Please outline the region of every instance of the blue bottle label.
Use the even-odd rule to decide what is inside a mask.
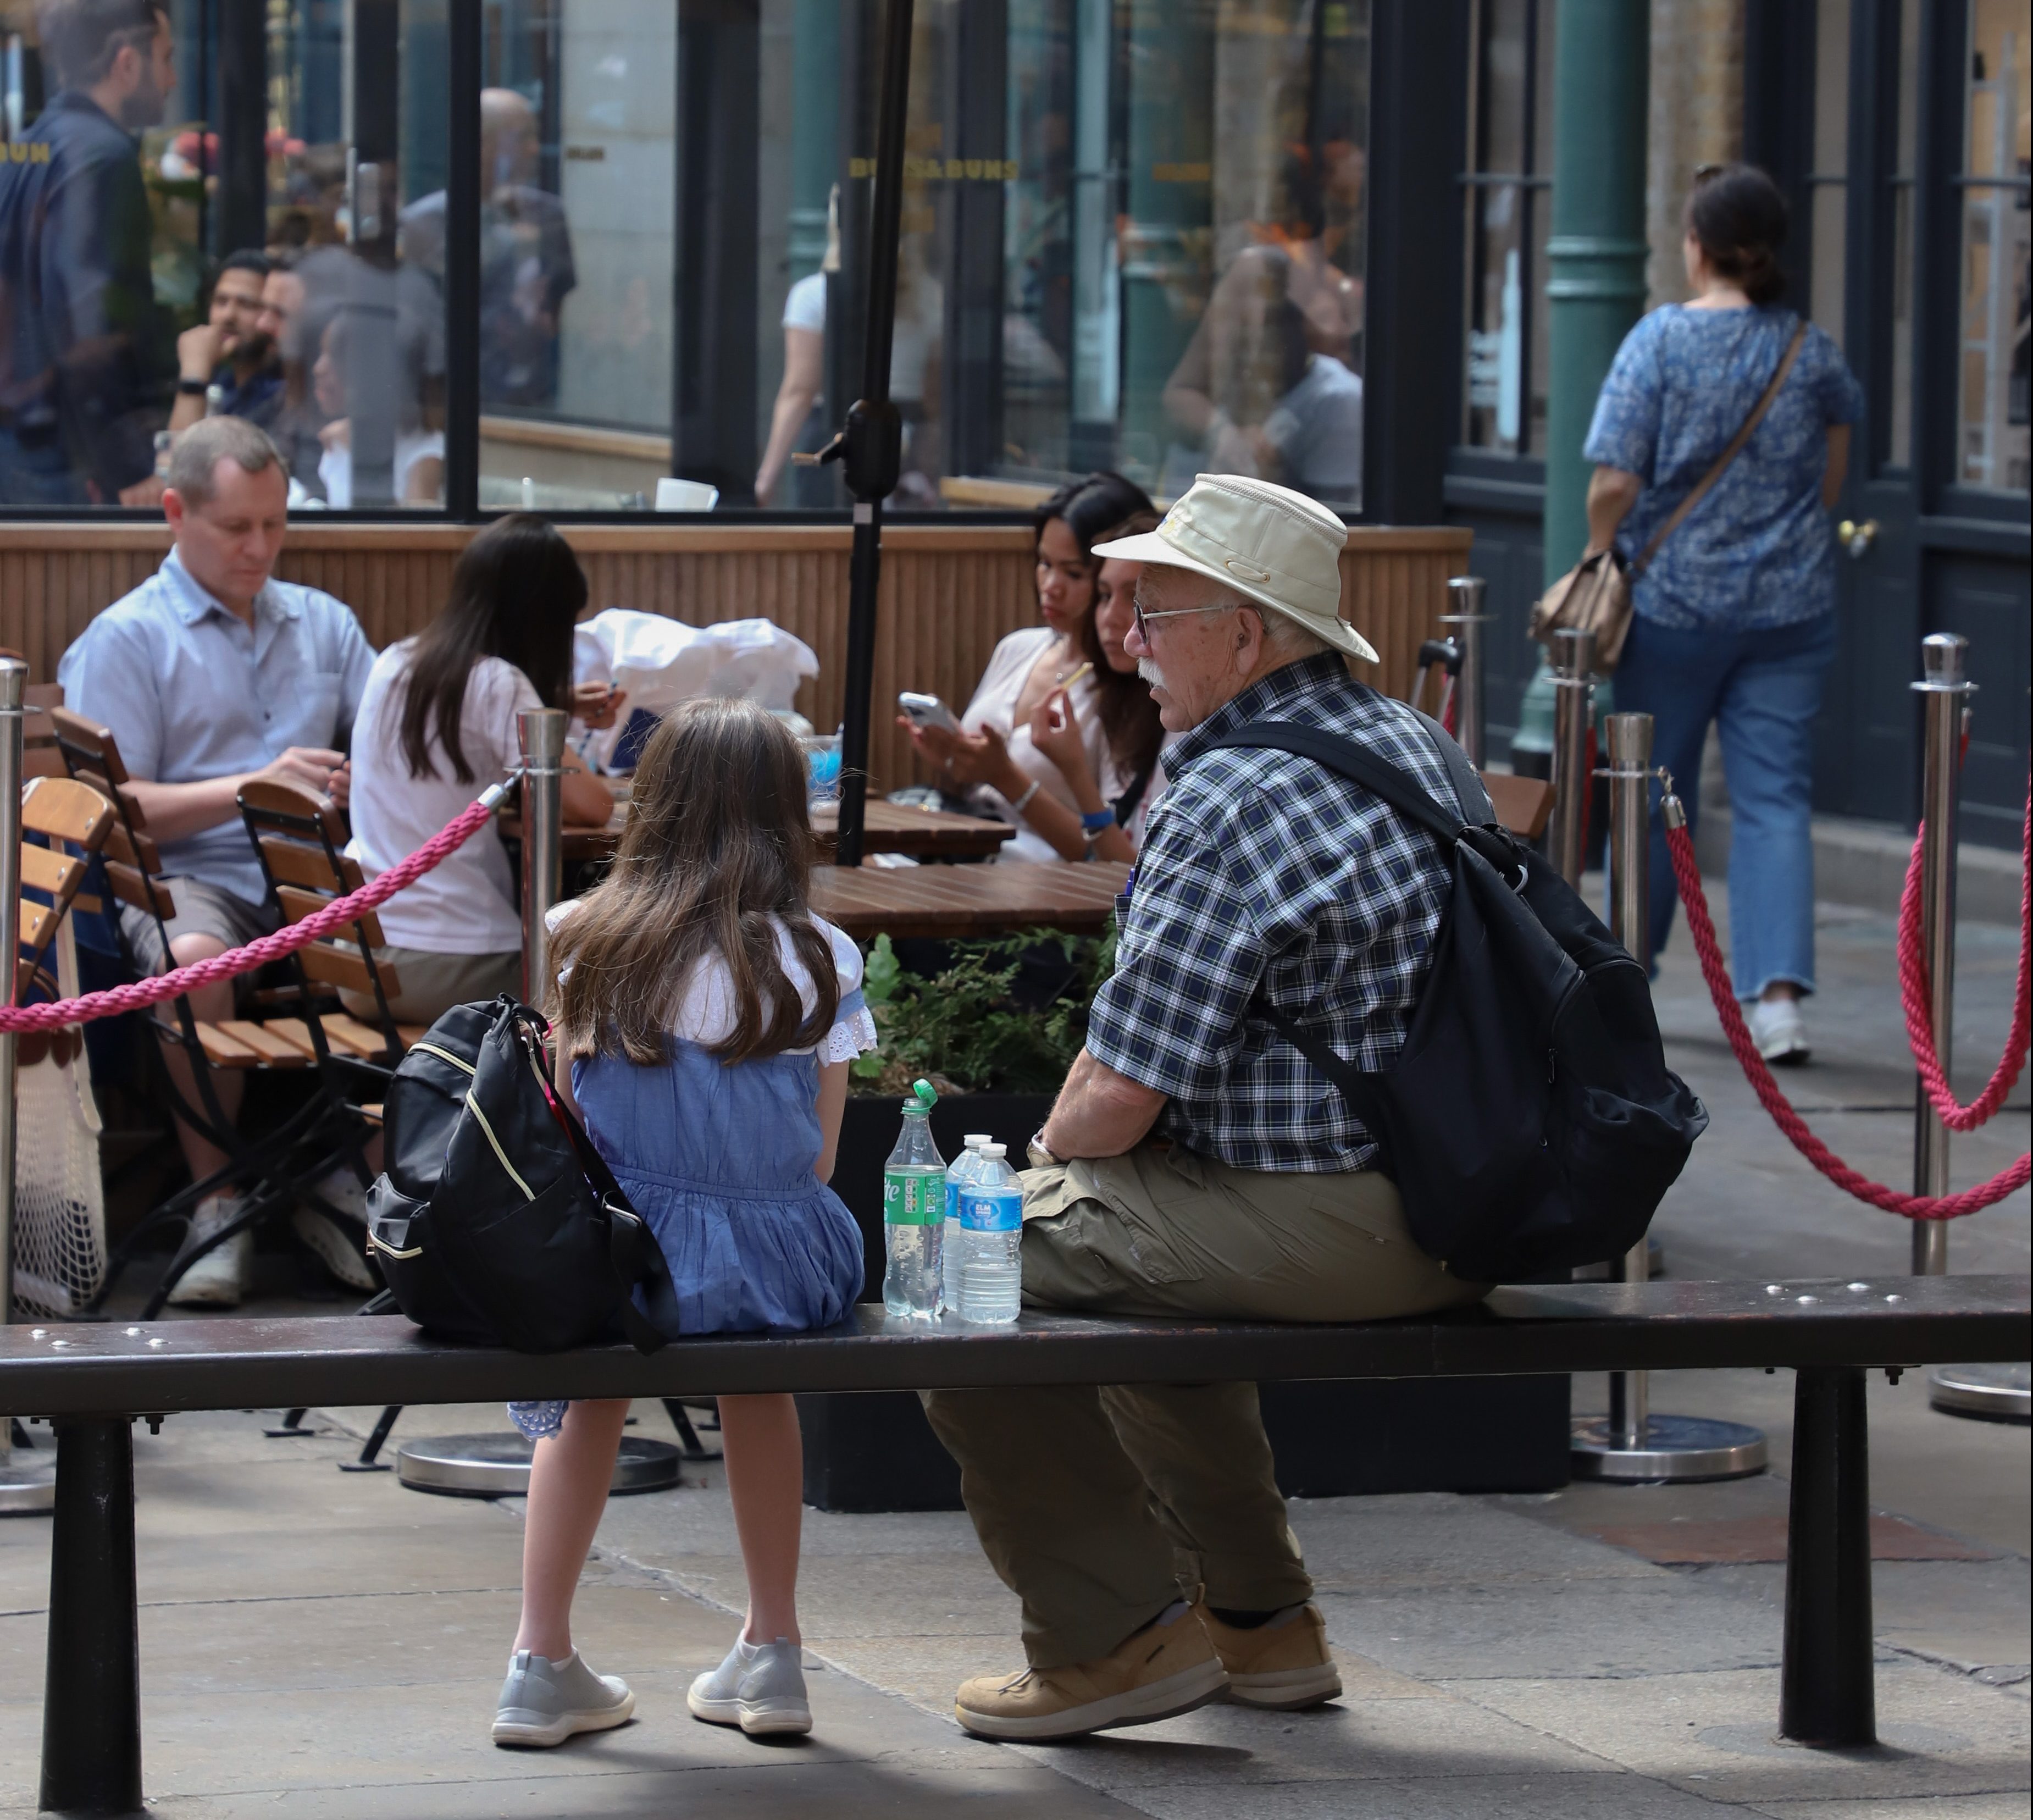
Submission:
[[[949,1222],[957,1219],[960,1215],[960,1183],[949,1178],[945,1185],[945,1218]]]
[[[1016,1232],[1021,1230],[1022,1197],[1020,1189],[1014,1186],[977,1191],[969,1187],[960,1194],[960,1215],[963,1227],[968,1230],[991,1232]]]

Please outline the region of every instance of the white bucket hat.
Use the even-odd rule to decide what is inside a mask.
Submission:
[[[1340,614],[1342,583],[1339,558],[1346,541],[1346,529],[1338,515],[1305,495],[1252,477],[1201,474],[1153,531],[1094,545],[1095,556],[1183,568],[1209,578],[1287,617],[1342,653],[1371,661],[1379,661],[1376,652]]]

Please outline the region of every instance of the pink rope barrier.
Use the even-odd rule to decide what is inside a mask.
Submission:
[[[0,1032],[47,1031],[144,1009],[276,961],[365,916],[434,867],[487,825],[508,786],[500,784],[492,787],[425,844],[354,893],[335,901],[302,921],[245,946],[157,976],[66,1000],[24,1007],[0,1006]]]

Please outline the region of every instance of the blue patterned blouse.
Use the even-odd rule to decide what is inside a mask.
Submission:
[[[1645,619],[1675,630],[1770,628],[1804,621],[1833,610],[1835,547],[1819,496],[1829,427],[1855,422],[1863,409],[1863,391],[1830,337],[1810,326],[1792,372],[1749,443],[1687,519],[1670,536],[1635,588],[1634,610]],[[1783,356],[1799,318],[1780,306],[1700,310],[1670,304],[1646,315],[1625,338],[1604,384],[1583,452],[1588,461],[1638,475],[1646,484],[1619,530],[1617,546],[1634,558],[1712,465],[1747,417]]]

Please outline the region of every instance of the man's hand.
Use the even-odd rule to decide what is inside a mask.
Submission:
[[[133,508],[152,507],[160,504],[167,484],[162,475],[151,474],[141,481],[118,491],[118,500],[122,506]]]
[[[1067,1159],[1114,1156],[1126,1153],[1149,1133],[1170,1096],[1128,1078],[1095,1059],[1084,1048],[1079,1053],[1040,1136],[1046,1149],[1055,1157]]]
[[[575,684],[572,691],[572,714],[590,730],[603,730],[614,725],[621,709],[627,701],[627,692],[607,683],[593,681]]]
[[[343,807],[350,788],[350,762],[344,754],[333,749],[292,747],[254,775],[257,777],[305,790],[317,796],[329,796]]]
[[[180,376],[185,380],[209,382],[227,353],[224,328],[206,321],[183,331],[177,337]]]

